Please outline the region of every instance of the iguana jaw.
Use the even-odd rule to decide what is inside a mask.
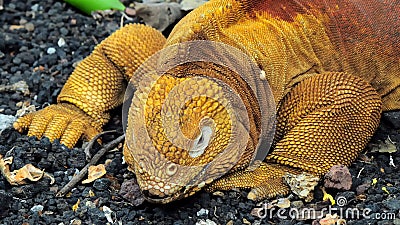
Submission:
[[[162,179],[148,174],[141,168],[140,168],[136,162],[133,171],[136,175],[137,180],[141,190],[146,200],[152,203],[159,203],[164,204],[184,198],[190,196],[194,194],[200,190],[207,184],[208,184],[214,181],[212,179],[208,179],[207,182],[203,181],[196,185],[189,185],[183,186],[163,181]],[[130,171],[132,169],[129,167]]]

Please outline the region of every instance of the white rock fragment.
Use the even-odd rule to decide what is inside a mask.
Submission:
[[[61,37],[61,39],[60,37],[57,43],[59,47],[65,46],[66,44],[65,40]]]
[[[113,221],[112,216],[113,211],[108,207],[107,206],[103,206],[102,208],[102,212],[103,211],[106,218],[108,222],[113,223],[114,223],[114,219]]]
[[[213,221],[209,219],[203,220],[205,219],[201,219],[197,221],[196,224],[197,225],[216,225],[218,224]]]
[[[51,54],[50,55],[55,53],[56,51],[56,49],[52,47],[49,47],[47,50],[47,54]]]
[[[41,211],[43,211],[44,207],[41,205],[36,205],[34,206],[29,210],[35,213],[37,213]]]
[[[14,116],[8,115],[0,114],[0,134],[1,134],[3,130],[12,125],[13,123],[16,119]]]
[[[201,209],[197,212],[197,216],[203,216],[208,215],[209,211],[209,210],[203,208]]]
[[[40,6],[38,5],[40,4],[35,4],[31,6],[31,10],[35,12],[39,11]]]
[[[91,208],[96,208],[96,205],[91,201],[87,201],[85,204],[86,207]]]
[[[74,219],[70,221],[70,225],[81,225],[82,223],[82,221],[78,219]]]

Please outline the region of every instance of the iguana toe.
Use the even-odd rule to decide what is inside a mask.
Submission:
[[[33,113],[33,117],[29,126],[28,136],[34,136],[38,138],[41,138],[45,132],[48,125],[52,119],[53,115],[46,110],[47,111],[41,112],[37,112]]]
[[[20,118],[15,122],[14,122],[13,126],[18,132],[22,132],[28,128],[29,128],[30,125],[34,116],[33,112]]]

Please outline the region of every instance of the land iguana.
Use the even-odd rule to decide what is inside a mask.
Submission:
[[[191,12],[176,25],[167,39],[159,32],[152,28],[137,24],[124,26],[100,43],[73,71],[58,97],[58,102],[43,109],[20,118],[13,125],[19,132],[28,129],[28,136],[47,137],[52,141],[59,138],[61,143],[71,148],[82,136],[90,139],[100,132],[110,117],[110,110],[122,104],[127,82],[133,76],[130,83],[136,90],[128,113],[135,114],[136,108],[144,108],[145,124],[141,124],[128,114],[127,136],[132,135],[136,126],[146,126],[151,143],[137,139],[132,148],[126,140],[124,147],[124,157],[130,168],[136,175],[142,191],[150,201],[165,203],[188,196],[205,187],[209,190],[226,190],[234,188],[249,188],[249,199],[258,200],[288,193],[289,189],[281,178],[287,173],[298,174],[305,172],[319,176],[324,174],[335,164],[349,165],[365,147],[380,122],[380,112],[400,109],[400,6],[397,0],[333,0],[329,1],[307,0],[286,0],[280,1],[262,0],[212,0]],[[237,49],[251,59],[260,68],[261,74],[246,75],[268,81],[276,106],[276,129],[272,149],[262,162],[255,167],[249,167],[262,133],[261,120],[263,115],[260,104],[253,89],[235,72],[223,66],[208,62],[188,62],[169,70],[149,87],[143,86],[141,78],[134,75],[139,66],[155,53],[170,46],[191,41],[209,41],[225,44]],[[202,174],[193,174],[176,166],[199,166],[217,163],[221,168],[232,163],[229,157],[214,162],[225,147],[230,136],[234,135],[230,108],[222,106],[223,96],[216,99],[199,96],[186,101],[177,115],[170,115],[178,118],[180,129],[187,138],[203,145],[202,150],[193,154],[172,144],[160,115],[168,92],[189,78],[208,78],[220,79],[238,93],[248,112],[249,126],[249,138],[245,145],[245,152],[221,178],[201,180],[196,183],[176,183],[166,178],[182,173],[191,180],[201,179]],[[201,80],[178,92],[171,104],[182,105],[175,100],[190,95],[202,88],[213,96],[214,86]],[[147,164],[138,161],[134,153],[138,149],[145,153],[149,147],[155,148],[170,164],[166,165],[153,155],[153,160]],[[200,122],[203,117],[212,118],[214,125],[211,130]],[[145,102],[143,93],[146,89],[149,93]]]

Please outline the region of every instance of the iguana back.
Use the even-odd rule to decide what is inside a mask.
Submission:
[[[167,40],[167,45],[190,40],[207,40],[220,41],[236,47],[248,53],[266,73],[268,79],[273,89],[276,101],[279,102],[282,98],[296,83],[313,74],[329,71],[343,71],[353,75],[361,77],[373,86],[383,98],[383,110],[399,109],[400,89],[396,87],[400,86],[400,5],[398,1],[392,0],[371,0],[367,1],[359,0],[306,1],[302,0],[293,1],[289,0],[281,1],[260,0],[238,1],[215,1],[199,8],[180,21]]]

